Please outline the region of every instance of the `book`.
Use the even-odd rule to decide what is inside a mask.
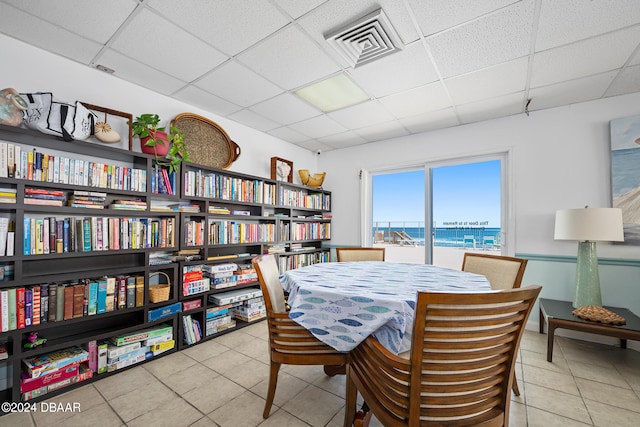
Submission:
[[[47,323],[49,316],[49,284],[43,284],[39,287],[41,287],[41,310],[40,323]]]
[[[98,364],[97,373],[99,374],[106,373],[107,371],[107,359],[108,343],[100,343],[98,346]]]
[[[0,320],[1,328],[0,327],[1,332],[7,332],[9,329],[9,294],[8,290],[4,289],[0,291],[0,308],[1,316]]]
[[[140,307],[144,305],[144,276],[136,276],[135,279],[135,305],[136,307]]]
[[[26,303],[26,293],[24,287],[16,288],[16,302],[17,324],[17,328],[20,329],[25,328],[26,324],[26,315],[25,311]]]
[[[49,284],[49,308],[47,322],[56,322],[57,303],[58,285],[54,283]]]
[[[98,283],[96,280],[92,280],[88,283],[89,293],[88,307],[87,314],[90,316],[94,315],[98,313]]]
[[[106,276],[97,280],[97,314],[101,314],[107,312],[107,281]]]
[[[39,285],[31,286],[32,302],[32,317],[31,324],[34,326],[39,325],[41,320],[41,288]]]
[[[8,329],[13,330],[17,329],[17,288],[11,288],[7,290],[8,296]]]
[[[116,287],[116,277],[106,277],[106,312],[114,311],[116,306],[115,302],[117,298]]]
[[[125,279],[127,280],[126,285],[126,307],[131,308],[135,307],[136,287],[136,276],[129,276]]]
[[[74,318],[74,285],[65,285],[63,293],[63,319],[66,320]]]
[[[60,284],[57,288],[57,294],[56,315],[55,320],[60,321],[64,320],[65,302],[65,291],[68,286]],[[71,312],[72,314],[72,307]]]

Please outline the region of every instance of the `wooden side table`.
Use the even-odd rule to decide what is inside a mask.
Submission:
[[[539,332],[544,334],[544,325],[546,319],[548,339],[547,348],[547,361],[551,363],[552,359],[555,329],[561,328],[620,338],[621,348],[626,348],[626,339],[640,340],[640,318],[628,309],[607,306],[606,308],[625,318],[626,325],[618,326],[588,321],[577,317],[572,314],[573,307],[571,302],[540,298],[539,301],[540,315]]]

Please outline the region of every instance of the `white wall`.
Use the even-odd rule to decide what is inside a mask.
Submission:
[[[52,92],[58,100],[71,103],[77,100],[104,107],[130,113],[135,117],[143,113],[158,113],[164,126],[179,113],[190,112],[209,118],[221,126],[227,133],[241,148],[241,156],[228,170],[266,177],[270,177],[270,157],[275,156],[285,158],[294,162],[296,169],[300,164],[311,170],[315,170],[316,154],[274,137],[195,107],[122,80],[117,77],[47,52],[0,34],[0,50],[4,58],[0,83],[0,88],[11,87],[23,93],[30,92]],[[133,145],[134,151],[139,151],[139,140],[134,138]]]

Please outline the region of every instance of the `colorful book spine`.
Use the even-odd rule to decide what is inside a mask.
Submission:
[[[16,288],[16,301],[17,323],[17,328],[20,329],[25,328],[25,305],[26,301],[25,292],[25,288]]]
[[[39,325],[41,320],[41,309],[42,305],[41,300],[41,287],[37,285],[32,287],[32,322],[31,322],[33,326]]]

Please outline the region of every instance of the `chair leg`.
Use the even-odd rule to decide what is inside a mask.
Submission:
[[[519,386],[518,388],[518,386],[516,377],[514,375],[512,387],[513,392],[516,396],[520,396]]]
[[[354,423],[356,412],[357,389],[355,383],[351,379],[349,375],[349,367],[347,366],[346,386],[345,399],[345,410],[344,427],[351,427]]]
[[[267,397],[263,414],[263,418],[268,418],[273,402],[275,394],[278,376],[279,369],[281,365],[280,363],[276,363],[272,361],[270,367],[270,373]]]

